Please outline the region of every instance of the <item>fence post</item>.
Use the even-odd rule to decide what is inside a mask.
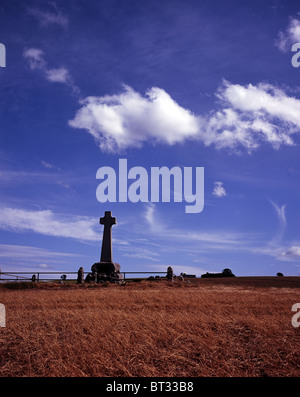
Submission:
[[[39,273],[37,273],[37,282],[39,282]]]

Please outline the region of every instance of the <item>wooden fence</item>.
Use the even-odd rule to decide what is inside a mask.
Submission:
[[[77,280],[77,276],[78,272],[16,272],[0,272],[0,282],[9,282],[16,281],[14,282],[23,281],[33,281],[33,275],[36,282],[42,281],[47,282],[55,282],[63,280],[72,282]],[[131,280],[146,279],[151,276],[154,278],[166,278],[158,275],[165,275],[166,277],[166,272],[120,272],[123,276],[123,280]],[[141,277],[133,277],[133,275],[144,275]],[[73,278],[69,276],[74,274]],[[143,276],[148,274],[148,277]],[[87,275],[90,272],[86,272]],[[45,276],[48,275],[48,277]],[[57,277],[54,276],[57,275]]]

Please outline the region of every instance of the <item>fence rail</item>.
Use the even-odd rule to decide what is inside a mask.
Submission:
[[[19,281],[32,281],[32,277],[34,276],[36,282],[43,281],[50,281],[54,282],[63,277],[61,276],[67,276],[63,279],[66,281],[76,281],[78,272],[19,272],[0,272],[0,282]],[[123,280],[136,279],[145,279],[149,277],[128,277],[128,275],[147,275],[155,277],[162,274],[166,275],[166,272],[135,272],[128,271],[119,273],[123,275]],[[54,277],[50,278],[42,277],[45,275],[58,275],[58,277]],[[68,275],[75,275],[75,278],[68,278],[67,274]],[[86,272],[87,275],[90,272]]]

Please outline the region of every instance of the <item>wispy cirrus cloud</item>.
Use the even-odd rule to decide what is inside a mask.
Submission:
[[[199,247],[201,246],[201,250],[210,251],[211,249],[226,250],[239,250],[250,246],[261,240],[257,234],[244,233],[246,234],[238,233],[233,231],[219,230],[207,230],[203,231],[199,230],[183,230],[176,227],[172,227],[168,224],[164,222],[156,207],[152,204],[151,206],[147,205],[144,214],[145,221],[149,227],[144,233],[146,235],[153,236],[160,239],[160,241],[165,240],[172,241],[175,245],[173,247],[186,249],[186,244],[194,245],[196,242]],[[180,241],[180,245],[176,243]]]
[[[54,2],[48,2],[46,6],[44,5],[43,9],[27,7],[27,13],[36,19],[40,25],[40,26],[44,27],[48,27],[52,25],[57,25],[66,28],[68,25],[69,21],[67,16],[62,14],[62,13]]]
[[[38,70],[42,72],[47,80],[54,82],[58,82],[66,84],[70,80],[70,76],[67,70],[62,67],[58,69],[49,69],[46,62],[44,57],[44,53],[41,49],[35,48],[26,48],[23,53],[24,58],[28,61],[31,70]]]
[[[1,260],[6,259],[17,259],[18,263],[22,259],[26,261],[30,259],[35,262],[39,262],[47,260],[49,262],[58,262],[62,260],[62,258],[69,258],[79,257],[79,254],[68,253],[53,251],[37,247],[21,245],[9,244],[0,244],[0,256]]]
[[[54,213],[50,210],[42,210],[38,211],[28,210],[18,208],[2,207],[0,210],[0,229],[17,232],[32,232],[50,236],[62,237],[90,241],[99,241],[99,234],[94,229],[94,225],[98,225],[94,218],[79,216],[73,216],[75,217],[61,215]]]
[[[255,250],[256,253],[260,253],[274,257],[277,260],[285,262],[291,262],[299,260],[300,254],[300,247],[298,243],[295,244],[289,247],[290,244],[283,241],[284,233],[287,225],[286,214],[286,205],[282,205],[280,206],[270,199],[269,201],[276,213],[279,225],[277,232],[275,231],[274,237],[266,244],[264,246],[258,247]]]
[[[115,152],[121,151],[130,147],[141,147],[146,143],[171,145],[183,143],[187,141],[197,141],[202,143],[206,146],[214,145],[217,149],[227,149],[238,150],[243,148],[250,152],[256,149],[263,143],[267,143],[276,149],[283,145],[293,145],[292,135],[300,131],[300,99],[290,97],[282,90],[269,84],[261,83],[255,86],[251,84],[244,86],[224,81],[216,94],[219,101],[220,109],[204,115],[196,114],[182,107],[163,89],[156,87],[149,89],[144,96],[135,91],[131,87],[125,86],[124,91],[119,94],[96,97],[89,97],[79,102],[81,106],[69,124],[71,127],[83,129],[93,136],[100,149]]]
[[[55,170],[60,171],[62,170],[58,167],[54,165],[43,160],[42,159],[41,163],[45,168]]]
[[[286,218],[285,211],[286,205],[282,205],[281,207],[276,204],[276,203],[271,200],[269,200],[272,205],[274,208],[278,217],[279,222],[280,224],[280,228],[282,232],[286,226]]]
[[[35,48],[25,48],[23,55],[27,61],[31,70],[34,71],[39,71],[44,76],[47,81],[55,83],[59,83],[64,84],[68,86],[72,89],[73,93],[78,95],[80,91],[78,87],[74,83],[72,78],[69,72],[66,67],[53,68],[49,68],[47,63],[45,59],[44,53],[41,49]]]
[[[68,252],[61,252],[34,246],[30,246],[14,244],[0,244],[0,266],[2,272],[13,272],[31,272],[45,271],[50,269],[54,269],[58,270],[61,266],[71,265],[74,267],[76,263],[80,264],[82,261],[82,255]],[[8,275],[2,276],[3,279],[11,277]],[[23,277],[32,277],[28,276],[23,274]]]
[[[23,53],[24,58],[28,60],[31,70],[46,70],[46,62],[44,58],[44,53],[41,49],[33,48],[26,48]]]
[[[277,218],[279,222],[279,229],[273,233],[273,237],[270,241],[268,236],[259,232],[247,232],[243,233],[232,230],[224,229],[217,229],[205,230],[197,229],[183,230],[173,226],[162,220],[162,216],[154,205],[145,207],[144,218],[149,227],[143,228],[144,234],[147,238],[144,244],[150,248],[149,252],[136,246],[134,249],[141,259],[148,260],[155,262],[160,262],[162,253],[178,252],[178,254],[187,253],[193,257],[205,256],[199,263],[205,263],[209,257],[217,252],[225,254],[232,253],[236,254],[243,253],[254,255],[263,255],[281,261],[291,262],[299,259],[300,255],[300,246],[296,243],[291,246],[282,240],[283,235],[286,225],[285,205],[279,206],[269,199],[276,212]],[[155,258],[148,253],[153,251],[152,243],[159,239],[160,243],[155,249]],[[152,225],[159,225],[158,229]]]

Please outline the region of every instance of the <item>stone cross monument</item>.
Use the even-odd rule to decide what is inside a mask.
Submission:
[[[105,216],[100,218],[100,224],[104,225],[103,234],[101,253],[100,261],[93,264],[91,268],[92,273],[87,274],[86,282],[96,281],[97,282],[109,281],[112,282],[117,282],[123,277],[120,273],[120,264],[113,262],[112,255],[112,225],[116,224],[116,218],[111,216],[111,211],[105,211]]]
[[[112,262],[112,234],[111,229],[112,225],[116,224],[116,218],[111,216],[111,211],[105,211],[105,216],[100,218],[100,224],[104,225],[103,235],[102,246],[100,262]]]

